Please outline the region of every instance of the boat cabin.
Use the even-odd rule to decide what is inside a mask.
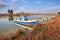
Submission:
[[[27,16],[20,16],[19,19],[22,20],[28,20]]]

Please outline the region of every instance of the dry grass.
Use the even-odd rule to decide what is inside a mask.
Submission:
[[[8,35],[7,37],[1,38],[0,39],[1,40],[60,40],[60,16],[56,16],[56,17],[49,21],[44,24],[40,24],[42,25],[38,24],[34,26],[34,30],[26,34],[23,33],[22,30],[18,29],[16,33],[13,35]]]

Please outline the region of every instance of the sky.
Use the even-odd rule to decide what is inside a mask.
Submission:
[[[60,12],[60,0],[0,0],[0,13],[7,12],[8,9],[12,9],[15,13],[20,12],[25,12],[38,13],[45,13],[56,12]]]

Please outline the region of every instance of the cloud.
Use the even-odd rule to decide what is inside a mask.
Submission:
[[[22,1],[28,1],[26,0],[19,0]]]
[[[26,8],[29,6],[26,5],[21,6],[20,8],[18,8],[17,12],[21,12],[21,11],[34,13],[51,13],[56,12],[60,12],[60,5],[50,7],[46,8],[38,8],[32,9]],[[15,12],[16,12],[16,11],[15,10]]]
[[[9,9],[13,9],[11,8],[15,6],[10,3],[5,2],[1,1],[0,2],[0,12],[8,11],[6,10]]]
[[[14,11],[14,13],[21,12],[28,12],[28,6],[27,5],[23,5],[21,6]]]
[[[17,1],[19,0],[10,0],[13,2]]]
[[[45,11],[52,12],[56,12],[60,11],[60,5],[56,6],[50,7],[44,10],[47,10]]]
[[[60,5],[56,5],[58,6],[54,6],[46,8],[41,9],[37,9],[38,11],[44,13],[55,12],[60,12]]]
[[[23,7],[22,5],[19,9],[19,11],[24,11],[25,9],[24,5]]]
[[[26,0],[20,0],[21,2],[28,3],[28,1]]]
[[[37,1],[34,3],[38,3],[36,4],[41,3],[42,3],[42,1]]]
[[[28,3],[28,1],[26,0],[10,0],[13,2],[20,1],[26,3]]]
[[[0,1],[0,9],[5,7],[10,6],[10,4],[5,2]]]

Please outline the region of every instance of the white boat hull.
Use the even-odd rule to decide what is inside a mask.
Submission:
[[[31,24],[36,24],[39,23],[35,20],[25,20],[19,21],[21,20],[16,20],[15,23],[24,25]]]

